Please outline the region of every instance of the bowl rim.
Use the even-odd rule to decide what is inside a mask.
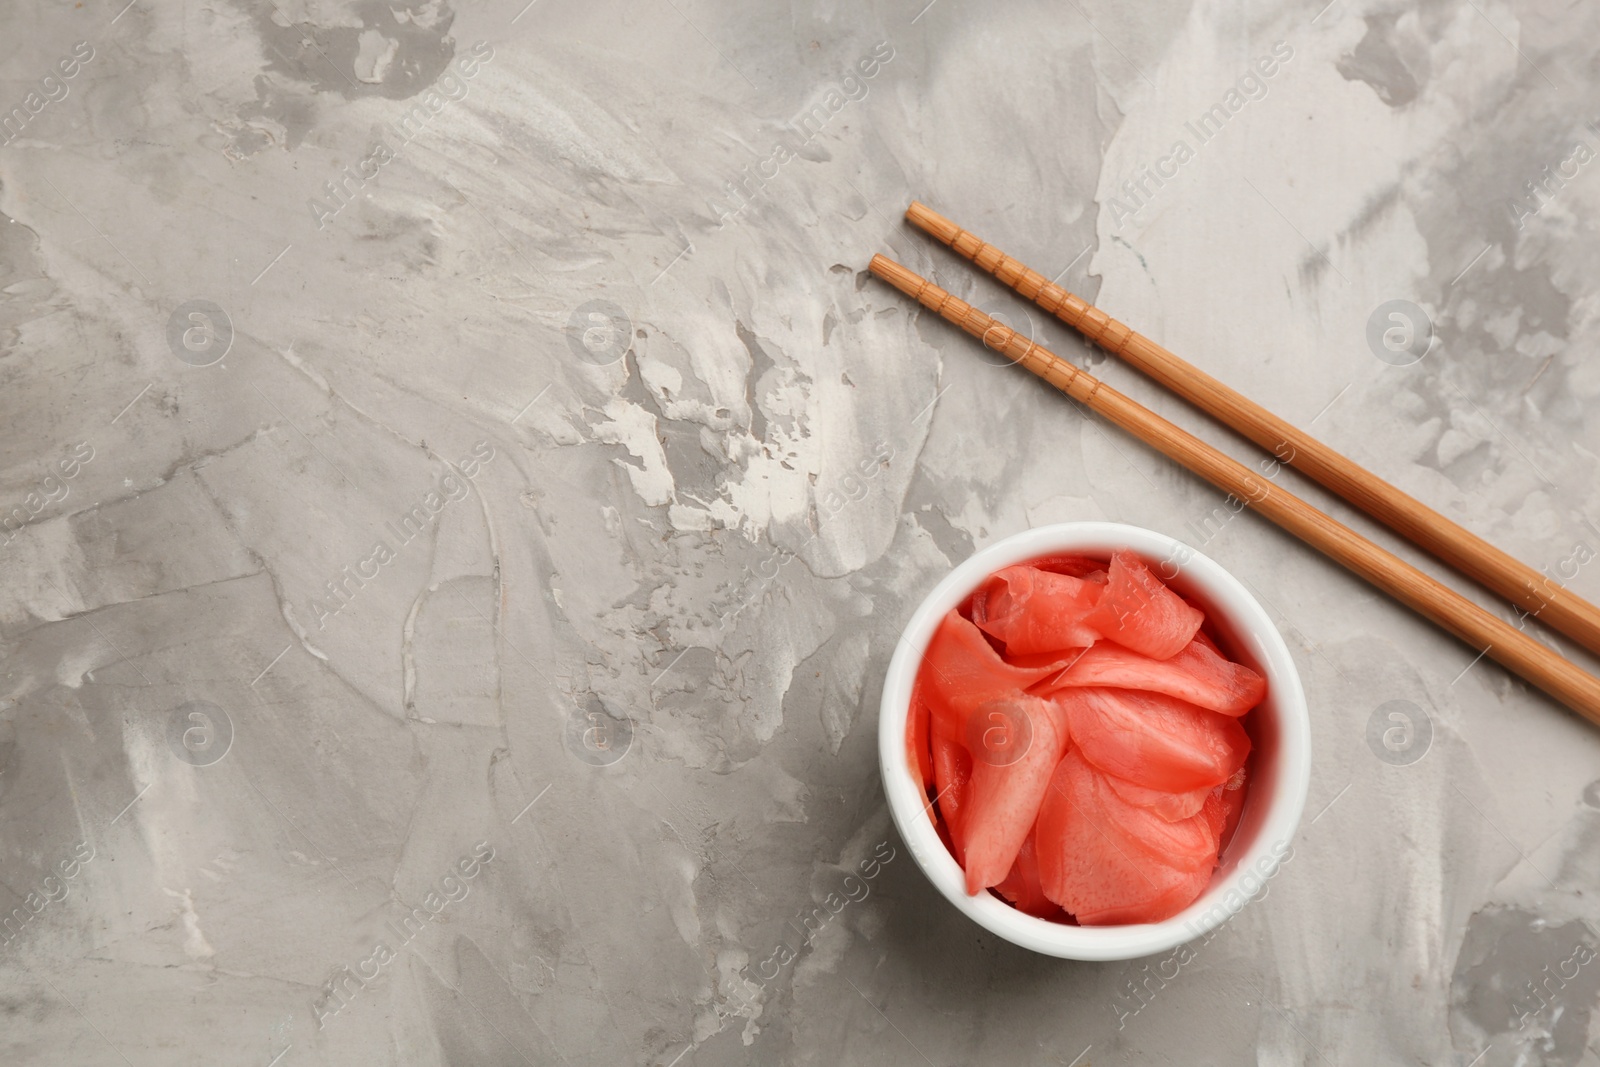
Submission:
[[[879,735],[880,771],[891,815],[918,867],[942,895],[973,921],[1008,941],[1043,954],[1086,961],[1133,959],[1163,952],[1210,932],[1243,908],[1292,854],[1292,838],[1301,819],[1309,787],[1311,750],[1309,713],[1298,671],[1279,630],[1254,596],[1223,566],[1174,537],[1141,527],[1102,520],[1042,525],[999,539],[960,563],[928,593],[906,623],[887,669],[880,704]],[[940,620],[985,578],[1004,567],[1054,553],[1107,554],[1116,547],[1129,548],[1147,560],[1167,562],[1229,622],[1234,636],[1265,672],[1278,733],[1277,788],[1254,841],[1242,854],[1232,855],[1204,893],[1184,911],[1160,923],[1094,927],[1071,926],[1026,915],[989,893],[967,896],[962,870],[934,829],[924,791],[913,776],[906,754],[906,728],[912,685],[925,650]],[[1246,890],[1251,876],[1259,884]]]

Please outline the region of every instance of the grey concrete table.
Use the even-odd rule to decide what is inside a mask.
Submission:
[[[872,252],[893,254],[1245,457],[1254,453],[972,273],[899,222],[908,199],[923,198],[1579,592],[1599,598],[1600,306],[1594,5],[1492,1],[1279,3],[764,4],[261,0],[18,2],[0,13],[0,315],[3,578],[0,582],[0,1062],[7,1064],[1260,1064],[1598,1064],[1600,735],[1487,662],[1060,398],[861,274]],[[1290,640],[1311,698],[1317,748],[1310,800],[1291,863],[1220,933],[1166,958],[1096,966],[1035,957],[984,934],[936,897],[890,826],[876,772],[876,698],[902,621],[953,562],[1028,525],[1085,517],[1122,520],[1182,536],[1248,581]]]

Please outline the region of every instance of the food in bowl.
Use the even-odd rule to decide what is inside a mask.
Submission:
[[[1265,678],[1227,655],[1204,607],[1169,588],[1136,553],[1117,549],[1106,559],[1055,555],[1001,569],[939,622],[918,669],[907,722],[907,749],[913,777],[922,784],[941,838],[964,871],[967,894],[992,892],[1026,914],[1065,923],[1096,926],[1159,922],[1180,912],[1203,893],[1244,809],[1252,743],[1243,721],[1266,696]]]

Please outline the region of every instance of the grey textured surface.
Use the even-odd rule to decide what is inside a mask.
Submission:
[[[803,4],[225,0],[17,1],[0,13],[0,414],[0,655],[0,1061],[9,1064],[1298,1064],[1600,1064],[1600,734],[1251,516],[1219,518],[1217,493],[976,348],[859,272],[880,249],[992,309],[1188,426],[1203,422],[906,230],[898,215],[912,196],[929,202],[1589,597],[1600,597],[1600,451],[1594,82],[1600,17],[1592,5],[1466,0],[1307,3]],[[1176,958],[1093,966],[1034,957],[985,935],[941,902],[897,845],[876,776],[876,698],[901,622],[955,560],[1027,525],[1092,516],[1184,536],[1253,585],[1292,643],[1311,699],[1317,747],[1310,802],[1292,863],[1224,930]],[[1435,340],[1420,362],[1368,344],[1373,310],[1396,299],[1425,310]]]

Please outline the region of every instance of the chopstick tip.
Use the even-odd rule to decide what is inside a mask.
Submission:
[[[908,295],[916,296],[920,291],[928,286],[927,282],[908,268],[881,254],[875,254],[869,265],[869,270],[875,276]]]
[[[919,201],[913,201],[906,210],[906,217],[908,221],[931,236],[947,245],[953,242],[961,231],[954,223]]]

